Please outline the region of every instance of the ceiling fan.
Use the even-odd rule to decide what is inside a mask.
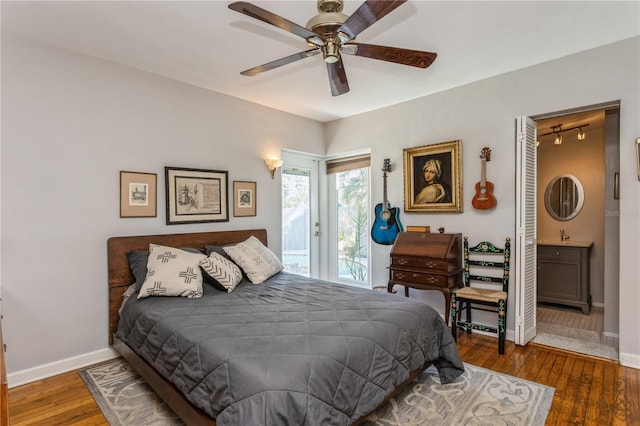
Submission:
[[[275,26],[303,38],[312,48],[241,72],[242,75],[253,76],[308,57],[322,54],[327,66],[332,95],[337,96],[348,92],[349,88],[341,54],[353,55],[422,68],[427,68],[436,59],[437,53],[359,43],[354,42],[357,35],[407,1],[405,0],[367,0],[350,16],[343,14],[343,0],[317,0],[318,15],[310,19],[305,28],[280,16],[247,2],[234,2],[229,5],[230,9]]]

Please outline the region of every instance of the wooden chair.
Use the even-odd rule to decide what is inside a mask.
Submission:
[[[451,331],[456,341],[458,329],[462,329],[470,333],[472,329],[498,334],[498,354],[504,354],[509,276],[510,246],[510,238],[506,238],[504,248],[500,248],[489,242],[483,241],[470,249],[468,239],[465,235],[463,245],[463,282],[464,286],[451,292]],[[497,327],[472,322],[472,310],[477,310],[497,313]],[[466,311],[466,321],[460,320],[462,311]]]

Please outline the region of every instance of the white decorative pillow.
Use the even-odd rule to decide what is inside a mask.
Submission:
[[[209,257],[200,261],[199,266],[203,269],[206,274],[222,286],[229,294],[235,288],[242,279],[242,273],[238,266],[218,253],[212,252]]]
[[[197,298],[203,295],[202,285],[203,279],[199,264],[201,260],[207,258],[204,254],[194,253],[171,247],[153,244],[149,244],[149,256],[147,264],[147,275],[139,291],[138,299],[150,296],[183,296],[189,298]]]
[[[226,253],[231,257],[234,262],[240,266],[252,283],[258,284],[263,282],[283,269],[283,265],[275,254],[262,244],[260,240],[253,236],[244,241],[232,246],[227,246],[223,247]]]

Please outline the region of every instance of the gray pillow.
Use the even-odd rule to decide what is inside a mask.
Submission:
[[[149,251],[135,250],[126,253],[130,268],[133,275],[135,279],[135,291],[138,293],[146,277],[147,273],[147,264],[149,255]]]
[[[226,252],[222,246],[206,245],[204,248],[204,255],[209,256],[213,253],[217,253],[229,260],[233,260],[231,258]]]

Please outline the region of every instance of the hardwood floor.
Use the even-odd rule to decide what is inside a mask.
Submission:
[[[640,370],[624,367],[612,361],[577,354],[533,344],[523,347],[507,342],[505,346],[505,355],[497,355],[497,341],[493,338],[475,334],[459,333],[458,348],[463,361],[468,363],[550,386],[556,389],[551,409],[547,419],[547,425],[640,425]],[[30,425],[108,425],[76,370],[61,375],[14,388],[9,390],[9,414],[11,426]]]

